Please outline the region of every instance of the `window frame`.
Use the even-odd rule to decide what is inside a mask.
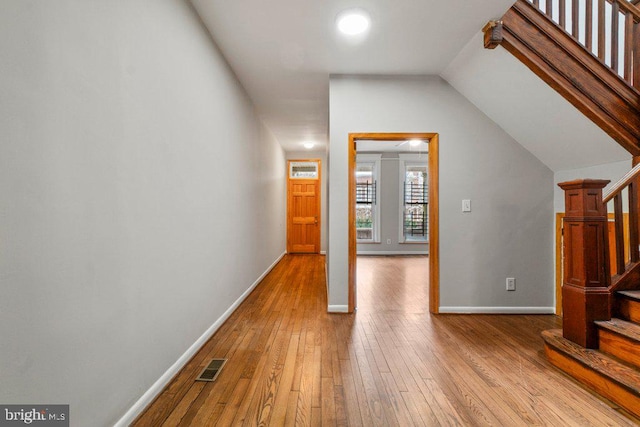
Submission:
[[[427,176],[425,182],[427,186],[427,194],[428,192],[428,177],[429,173],[428,156],[426,153],[418,154],[399,153],[399,217],[398,242],[401,244],[429,244],[429,237],[428,230],[423,240],[406,240],[404,222],[405,220],[405,186],[407,166],[422,166],[425,168]],[[426,225],[428,228],[428,214],[429,216],[428,199],[425,210],[426,217],[425,219]]]
[[[369,244],[380,243],[380,230],[381,226],[380,209],[381,204],[380,189],[380,184],[381,154],[368,154],[356,154],[356,161],[354,173],[357,171],[358,164],[372,164],[372,177],[375,184],[375,203],[372,204],[372,239],[357,239],[357,227],[356,230],[356,244]]]

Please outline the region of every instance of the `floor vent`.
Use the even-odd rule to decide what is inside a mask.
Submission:
[[[215,380],[226,363],[228,359],[212,359],[196,379],[196,381],[204,381],[211,382],[215,381]]]

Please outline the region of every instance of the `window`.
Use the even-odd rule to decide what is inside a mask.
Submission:
[[[318,162],[308,161],[291,161],[290,166],[289,177],[293,179],[318,179]]]
[[[379,209],[378,184],[379,156],[362,155],[358,155],[356,165],[356,238],[359,243],[374,242],[379,242]]]
[[[408,243],[424,243],[428,241],[428,187],[427,164],[425,160],[422,161],[414,160],[410,157],[406,160],[401,160],[400,165],[402,187],[401,192],[402,201],[401,202],[401,242]]]

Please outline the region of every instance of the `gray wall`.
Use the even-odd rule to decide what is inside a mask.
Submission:
[[[328,228],[327,223],[327,200],[326,189],[328,176],[326,151],[287,151],[285,154],[287,160],[302,159],[321,159],[322,164],[321,167],[321,240],[321,251],[322,253],[326,252],[327,241],[326,240],[326,233]]]
[[[552,311],[554,296],[553,271],[553,173],[442,79],[438,77],[384,77],[332,76],[330,84],[330,152],[331,178],[329,184],[329,246],[328,259],[329,309],[336,312],[346,309],[348,290],[348,223],[347,219],[348,199],[347,183],[348,132],[436,132],[440,134],[440,303],[442,311],[528,312]],[[505,289],[505,277],[516,277],[517,291],[508,293]],[[461,213],[461,199],[471,199],[472,213]]]
[[[254,108],[189,4],[180,0],[56,1],[4,0],[0,20],[0,287],[0,403],[70,403],[72,426],[112,426],[236,302],[285,250],[285,154],[256,117]]]
[[[606,191],[609,187],[613,185],[632,168],[631,159],[623,161],[597,165],[576,169],[558,171],[554,173],[554,208],[555,212],[565,212],[564,191],[556,185],[562,182],[578,179],[606,179],[611,181],[603,191]],[[626,207],[628,200],[623,198]]]
[[[587,117],[504,48],[483,49],[483,32],[479,30],[441,74],[443,78],[491,119],[554,172],[584,167],[597,164],[621,161],[629,157],[629,153]]]
[[[358,254],[399,254],[426,253],[428,250],[428,244],[406,243],[399,243],[399,236],[401,232],[400,219],[400,210],[401,190],[399,160],[397,153],[383,153],[380,163],[380,181],[378,185],[379,190],[380,216],[380,243],[361,243],[357,244],[357,250]],[[386,243],[389,238],[391,240],[391,244]]]

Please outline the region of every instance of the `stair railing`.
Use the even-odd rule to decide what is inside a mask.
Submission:
[[[603,198],[602,189],[611,181],[605,180],[578,180],[557,184],[565,191],[565,215],[563,223],[563,240],[564,266],[562,295],[563,301],[563,337],[587,348],[598,348],[598,335],[595,321],[611,319],[615,292],[635,285],[640,278],[640,261],[638,219],[638,184],[640,180],[640,164],[638,164],[607,191]],[[611,273],[609,243],[609,218],[606,207],[610,201],[613,205],[614,234],[616,263],[613,276]],[[625,221],[623,209],[625,194],[628,207],[628,220]]]
[[[612,275],[610,290],[615,291],[628,288],[634,278],[629,275],[638,268],[640,260],[638,214],[638,177],[640,173],[640,164],[638,164],[609,189],[603,196],[603,204],[607,207],[608,202],[613,202],[615,253],[615,270]],[[626,194],[628,209],[628,220],[625,221],[623,210],[623,202]]]
[[[572,36],[582,45],[602,62],[633,87],[640,89],[640,8],[635,5],[639,1],[615,0],[526,0]]]

